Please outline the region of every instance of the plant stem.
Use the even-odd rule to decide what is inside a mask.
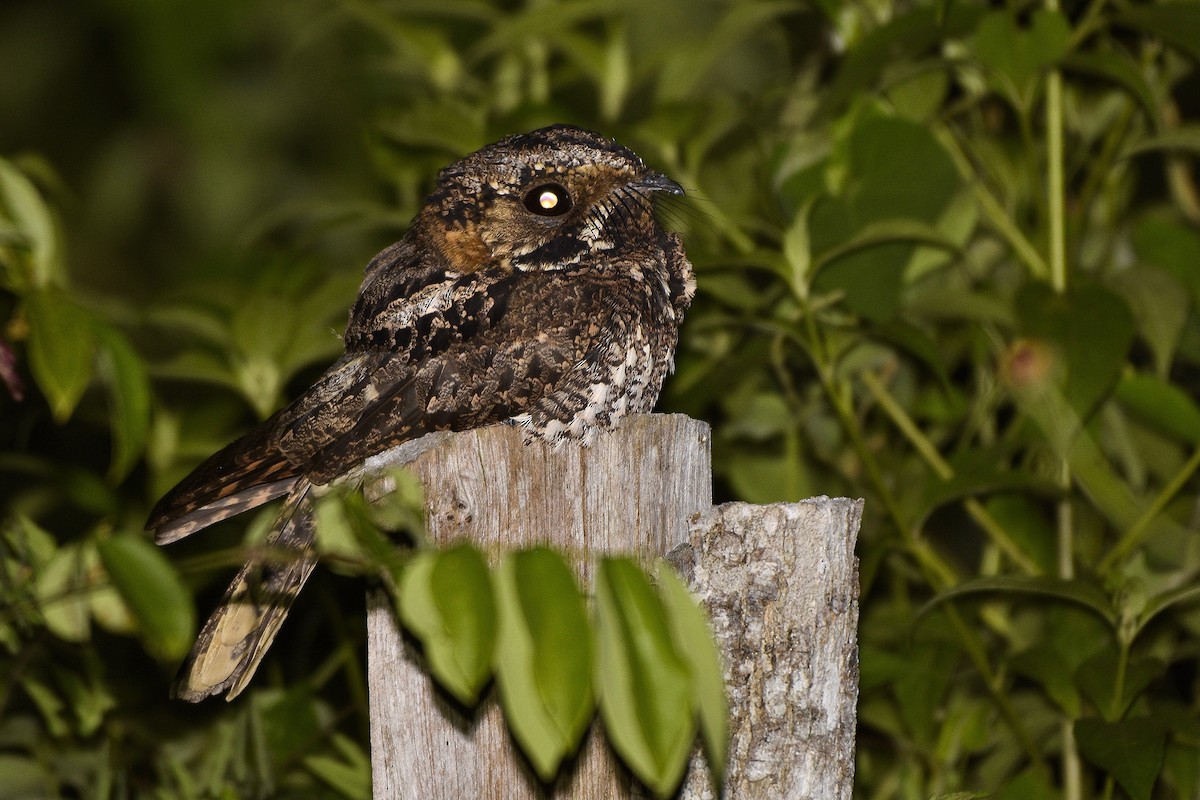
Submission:
[[[873,374],[864,372],[861,378],[872,396],[935,473],[944,481],[950,481],[955,475],[954,469],[942,456],[907,413]],[[967,512],[1001,550],[1028,574],[1038,574],[1040,570],[1030,557],[1016,544],[1000,524],[976,498],[967,498],[963,501]]]
[[[1046,77],[1045,98],[1045,118],[1047,145],[1047,199],[1050,282],[1055,291],[1061,294],[1067,290],[1068,273],[1066,254],[1063,94],[1062,74],[1058,69],[1051,69]],[[1074,576],[1073,519],[1071,500],[1072,476],[1069,462],[1064,456],[1060,462],[1059,483],[1064,492],[1057,509],[1057,556],[1059,578],[1070,581]],[[1073,730],[1073,720],[1064,717],[1061,722],[1063,787],[1065,800],[1079,800],[1082,796],[1081,767]],[[1059,12],[1058,0],[1046,0],[1046,10],[1052,12]],[[1098,7],[1094,2],[1091,10]]]
[[[1057,547],[1058,577],[1065,580],[1071,580],[1074,576],[1073,551],[1073,511],[1069,494],[1072,487],[1072,477],[1068,461],[1064,458],[1060,462],[1060,472],[1058,478],[1059,487],[1063,491],[1064,496],[1057,506]]]
[[[970,183],[981,210],[993,229],[1004,239],[1035,277],[1045,280],[1050,270],[1045,260],[1013,220],[1000,202],[977,174],[973,165],[952,133],[943,126],[935,125],[932,130],[935,136],[946,149],[964,181]]]
[[[1049,231],[1049,261],[1051,286],[1060,293],[1066,290],[1067,280],[1065,217],[1064,147],[1063,140],[1063,89],[1061,72],[1052,69],[1047,76],[1046,89],[1047,164],[1048,177],[1047,196]],[[1057,10],[1057,3],[1053,0],[1047,5],[1053,10]]]
[[[1102,576],[1119,561],[1125,558],[1145,537],[1152,522],[1183,487],[1200,466],[1200,449],[1197,449],[1171,480],[1138,517],[1114,547],[1104,558],[1098,568],[1099,572]]]

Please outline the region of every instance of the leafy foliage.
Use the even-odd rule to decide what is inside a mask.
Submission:
[[[166,655],[184,618],[171,570],[207,605],[261,523],[226,525],[154,568],[179,617],[163,626],[131,587],[144,549],[132,544],[150,501],[196,462],[283,401],[338,350],[336,334],[365,261],[404,227],[439,166],[501,135],[561,120],[610,132],[684,185],[692,196],[664,212],[685,237],[700,284],[663,405],[713,422],[718,496],[766,502],[817,494],[865,496],[857,797],[1192,797],[1200,790],[1196,633],[1200,327],[1200,192],[1197,183],[1200,6],[1193,2],[987,4],[970,0],[614,2],[385,4],[361,0],[129,3],[9,2],[0,16],[0,374],[4,605],[0,620],[1,794],[57,793],[364,796],[368,780],[360,628],[350,623],[361,586],[327,574],[305,595],[259,681],[236,706],[185,714],[164,701],[171,666],[146,653]],[[570,740],[584,687],[558,685],[535,728]],[[687,722],[627,746],[660,775]],[[505,588],[508,563],[496,574],[499,627],[529,600]],[[670,605],[615,567],[605,591]],[[342,552],[386,546],[352,523]],[[612,616],[595,644],[603,661],[626,624]],[[537,689],[501,681],[524,708]],[[530,648],[553,647],[530,620]],[[480,659],[465,660],[467,689]]]

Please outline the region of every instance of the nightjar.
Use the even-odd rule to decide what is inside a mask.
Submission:
[[[294,559],[255,559],[243,567],[203,629],[175,685],[175,696],[194,702],[225,691],[229,700],[243,690],[316,562],[310,490],[359,469],[368,457],[431,431],[471,429],[499,422],[519,426],[533,439],[585,442],[627,414],[651,411],[672,364],[678,328],[695,290],[692,270],[678,237],[661,229],[653,214],[654,193],[683,194],[679,185],[647,167],[635,153],[596,133],[561,124],[500,140],[445,168],[405,236],[369,262],[344,335],[345,353],[303,395],[250,432],[206,460],[157,503],[147,524],[160,544],[172,542],[229,517],[281,497],[287,497],[267,544],[295,553]]]

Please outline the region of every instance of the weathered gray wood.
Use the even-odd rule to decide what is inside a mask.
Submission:
[[[515,548],[544,542],[580,555],[576,565],[584,578],[590,577],[592,554],[636,551],[661,554],[689,540],[689,518],[712,507],[708,425],[680,415],[646,415],[627,419],[616,430],[602,434],[586,449],[568,445],[556,449],[537,442],[526,445],[519,429],[498,426],[412,443],[374,460],[370,467],[409,462],[425,485],[428,534],[438,543],[467,538],[485,548]],[[479,711],[467,715],[434,689],[414,649],[400,634],[386,603],[375,601],[368,612],[368,656],[374,798],[522,798],[542,796],[527,765],[511,744],[494,697]],[[594,731],[577,768],[559,781],[557,795],[584,798],[628,797],[628,779]]]
[[[726,659],[726,679],[731,711],[731,742],[725,796],[729,798],[788,798],[792,800],[849,800],[852,793],[858,683],[858,575],[854,547],[861,517],[862,500],[818,498],[796,503],[756,506],[738,502],[719,506],[696,521],[690,542],[669,555],[708,610],[717,640]],[[692,761],[681,798],[714,797],[702,759]]]
[[[369,468],[409,461],[425,484],[428,533],[439,543],[466,538],[490,550],[546,543],[576,553],[579,573],[588,579],[593,555],[609,552],[669,553],[708,608],[725,658],[731,706],[731,754],[724,797],[849,800],[852,787],[857,678],[857,563],[853,554],[862,501],[823,498],[761,507],[738,503],[712,508],[708,425],[677,415],[650,415],[631,418],[587,448],[526,445],[519,430],[503,427],[425,437],[373,460]],[[466,713],[434,688],[413,645],[399,633],[387,602],[375,598],[368,614],[368,651],[374,798],[528,798],[544,796],[508,736],[494,698],[476,712]],[[579,762],[555,787],[556,798],[629,798],[629,777],[594,730]],[[696,755],[680,796],[689,798],[714,797],[701,756]]]

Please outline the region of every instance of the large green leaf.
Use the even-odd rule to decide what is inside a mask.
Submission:
[[[1117,722],[1109,722],[1093,719],[1080,719],[1075,724],[1075,737],[1082,755],[1089,761],[1112,775],[1133,800],[1149,800],[1163,761],[1166,733],[1163,723],[1155,718],[1136,718]]]
[[[1072,681],[1072,671],[1069,665],[1054,648],[1043,643],[1039,644],[1013,656],[1009,663],[1013,671],[1032,679],[1039,683],[1048,696],[1060,707],[1069,718],[1078,718],[1082,707],[1082,701],[1078,690]]]
[[[97,325],[95,331],[99,348],[99,376],[107,387],[110,400],[110,417],[113,441],[113,454],[108,476],[115,481],[123,479],[141,456],[147,441],[150,423],[150,383],[144,363],[124,335],[109,326]]]
[[[831,84],[825,87],[818,99],[822,116],[837,114],[874,84],[890,65],[909,62],[925,53],[936,49],[944,39],[960,37],[974,29],[983,12],[982,8],[960,3],[949,3],[943,15],[933,6],[917,6],[900,10],[883,24],[866,32],[838,63],[838,72]]]
[[[112,536],[99,542],[98,549],[105,571],[136,619],[145,645],[151,653],[164,660],[174,660],[186,654],[195,637],[196,617],[192,597],[173,566],[160,549],[141,536],[129,534]]]
[[[668,797],[680,782],[695,732],[695,710],[689,669],[675,650],[663,607],[645,575],[631,559],[606,557],[599,565],[596,581],[596,623],[599,655],[598,686],[601,713],[610,742],[635,775],[659,797]]]
[[[56,420],[63,423],[71,416],[92,376],[95,345],[94,323],[91,316],[62,293],[52,290],[34,290],[25,295],[25,307],[30,329],[28,350],[31,368],[35,378],[46,396]]]
[[[427,551],[419,554],[404,568],[398,589],[399,610],[402,621],[422,641],[431,671],[436,679],[462,703],[472,706],[490,675],[496,634],[496,612],[489,571],[482,554],[472,546],[464,544],[445,551]]]
[[[1184,126],[1149,137],[1136,142],[1126,151],[1125,156],[1132,156],[1155,150],[1180,151],[1194,155],[1200,153],[1200,125]]]
[[[820,253],[814,259],[811,271],[816,272],[826,265],[862,250],[881,245],[893,243],[910,243],[927,245],[955,252],[959,249],[957,243],[952,241],[931,225],[919,220],[897,217],[870,223],[857,232],[847,240]]]
[[[1166,270],[1147,264],[1139,264],[1115,273],[1108,278],[1107,285],[1123,298],[1132,312],[1139,335],[1153,353],[1155,370],[1159,375],[1166,376],[1170,370],[1192,306],[1190,294],[1177,278]]]
[[[701,733],[707,758],[717,786],[722,785],[727,755],[729,731],[729,713],[721,658],[706,616],[672,566],[664,561],[659,561],[656,573],[659,583],[659,593],[665,608],[672,636],[677,650],[687,664],[692,677]]]
[[[592,691],[592,635],[583,598],[569,567],[560,555],[544,547],[511,554],[496,572],[500,631],[496,651],[497,681],[509,726],[543,781],[551,781],[563,760],[576,750],[594,711]]]
[[[1016,306],[1025,336],[1052,341],[1062,355],[1066,382],[1065,395],[1080,417],[1086,420],[1115,382],[1133,340],[1133,319],[1126,303],[1110,291],[1096,284],[1085,284],[1074,287],[1066,294],[1055,293],[1047,284],[1028,283],[1018,295]]]
[[[1200,262],[1200,234],[1189,224],[1171,215],[1160,213],[1147,214],[1136,220],[1132,233],[1132,244],[1138,261],[1165,270],[1188,290],[1193,306],[1200,306],[1200,271],[1194,267]]]
[[[1078,52],[1069,54],[1062,62],[1062,66],[1068,70],[1101,77],[1116,84],[1125,90],[1140,103],[1150,125],[1157,126],[1159,119],[1158,101],[1148,82],[1142,74],[1140,67],[1121,51],[1114,49],[1104,52]]]
[[[47,627],[53,634],[67,641],[79,642],[86,641],[90,635],[90,621],[88,611],[88,590],[91,583],[88,573],[83,543],[75,542],[61,546],[46,565],[40,570],[36,580],[35,593]]]
[[[11,221],[13,231],[29,251],[29,272],[6,276],[14,286],[26,289],[45,290],[65,283],[63,249],[56,219],[32,181],[10,161],[0,157],[0,220]]]
[[[1080,579],[1066,580],[1041,576],[998,576],[970,579],[941,593],[923,606],[917,613],[917,617],[922,616],[941,604],[950,600],[980,594],[1020,595],[1045,597],[1080,605],[1091,610],[1111,624],[1115,624],[1115,613],[1107,595],[1093,584]]]
[[[1028,27],[1019,27],[1012,13],[1007,10],[997,10],[990,13],[980,22],[971,43],[972,52],[991,72],[1004,92],[1020,108],[1030,108],[1039,73],[1066,55],[1071,26],[1060,12],[1038,9],[1033,12]]]
[[[1188,604],[1200,599],[1200,584],[1191,584],[1157,595],[1149,600],[1139,617],[1133,633],[1134,638],[1153,620],[1160,614],[1174,606]]]
[[[849,308],[876,321],[890,319],[898,309],[905,270],[917,243],[957,249],[956,245],[933,227],[961,186],[951,159],[927,128],[915,122],[871,112],[859,115],[830,160],[829,172],[841,175],[832,195],[815,202],[809,217],[811,251],[820,254],[816,262],[826,264],[812,279],[815,292],[842,292]]]
[[[1200,445],[1200,408],[1189,394],[1173,384],[1154,376],[1141,374],[1133,374],[1123,377],[1116,387],[1115,396],[1132,414],[1149,426],[1189,444]]]

